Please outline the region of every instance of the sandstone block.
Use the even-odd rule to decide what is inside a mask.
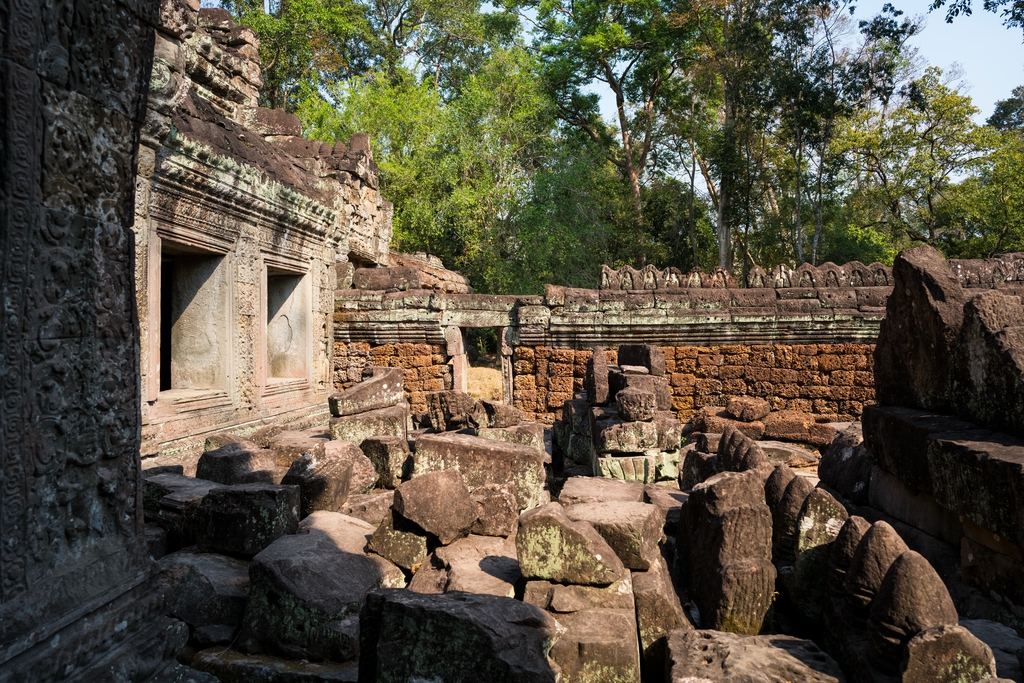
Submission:
[[[268,655],[243,653],[222,646],[199,651],[190,662],[191,669],[196,669],[213,674],[220,683],[254,683],[266,681],[311,680],[327,683],[339,683],[355,681],[358,669],[357,665],[351,662],[341,664],[330,662],[304,662],[297,667],[295,660]],[[180,683],[205,683],[205,680],[186,678]]]
[[[307,453],[293,463],[281,481],[283,485],[297,486],[300,492],[301,507],[300,518],[304,518],[315,510],[340,511],[348,497],[353,473],[353,460],[338,456],[337,452],[325,453],[322,448],[319,457],[311,453]]]
[[[771,463],[759,444],[734,426],[729,424],[723,432],[718,447],[718,460],[719,468],[723,471],[745,472],[749,470],[758,472],[766,479],[773,469]]]
[[[330,438],[334,440],[342,440],[351,442],[358,446],[367,438],[382,436],[398,436],[403,438],[407,437],[408,404],[404,402],[395,406],[342,417],[332,417],[330,421]]]
[[[523,421],[523,415],[521,410],[514,406],[486,400],[479,400],[473,416],[473,426],[479,428],[509,428],[519,426]]]
[[[644,344],[625,344],[618,347],[618,365],[643,366],[651,375],[660,376],[664,375],[666,371],[666,360],[664,351],[660,347]]]
[[[682,435],[683,425],[671,411],[659,411],[655,413],[653,420],[656,426],[658,443],[657,448],[662,451],[675,451],[679,449],[682,441]]]
[[[394,489],[406,478],[411,474],[412,458],[407,439],[399,436],[369,437],[358,446],[369,459],[377,474],[377,483],[383,488]]]
[[[577,612],[589,609],[610,609],[635,610],[635,605],[631,575],[625,577],[605,586],[591,586],[569,585],[540,580],[527,581],[524,590],[523,600],[556,615]]]
[[[740,397],[731,398],[726,405],[726,411],[730,417],[743,422],[752,422],[761,420],[767,416],[771,411],[770,404],[762,398],[742,396]]]
[[[352,465],[352,472],[349,489],[350,494],[359,494],[367,492],[374,487],[378,479],[378,474],[372,462],[366,457],[358,446],[351,442],[340,440],[331,440],[324,445],[324,456],[327,460],[339,463],[349,461]]]
[[[677,482],[670,485],[660,484],[647,484],[644,488],[644,502],[657,506],[661,511],[665,519],[664,529],[669,535],[674,535],[681,515],[682,507],[688,498],[688,494],[678,489]]]
[[[409,570],[425,561],[428,554],[428,538],[423,529],[391,511],[385,516],[368,541],[367,548],[399,567]]]
[[[996,675],[996,665],[991,649],[961,625],[935,627],[918,633],[907,643],[901,665],[901,683],[917,683],[974,680],[979,681]]]
[[[761,438],[765,432],[765,424],[759,421],[743,422],[731,418],[726,410],[713,406],[704,406],[692,419],[693,427],[697,432],[716,434],[722,434],[730,426],[734,427],[755,441]]]
[[[202,644],[228,643],[234,638],[241,623],[249,591],[248,563],[234,558],[187,549],[162,557],[159,563],[161,573],[160,584],[168,588],[167,614],[188,624],[196,640]]]
[[[322,453],[325,443],[329,440],[327,434],[315,433],[308,431],[289,431],[281,432],[269,439],[269,449],[274,452],[277,467],[287,467],[307,453]]]
[[[545,453],[544,438],[544,426],[534,422],[529,422],[510,427],[482,428],[476,430],[476,435],[483,438],[520,444],[531,447],[541,453]]]
[[[373,367],[371,376],[343,391],[332,394],[329,398],[329,407],[333,417],[342,417],[392,407],[404,401],[404,373],[401,368],[383,367]]]
[[[526,579],[541,579],[567,583],[587,585],[606,585],[621,578],[626,570],[621,561],[605,540],[589,523],[571,521],[558,503],[550,503],[523,513],[520,517],[515,543],[522,573]]]
[[[587,362],[584,383],[584,387],[587,394],[587,400],[592,405],[605,405],[609,400],[609,376],[606,356],[603,348],[599,347],[594,349],[593,353]]]
[[[640,682],[639,652],[635,612],[627,610],[591,609],[559,616],[558,623],[567,630],[551,648],[550,657],[561,668],[562,678],[566,683],[596,683],[600,681]]]
[[[673,585],[667,565],[661,557],[646,572],[632,572],[633,588],[641,653],[646,667],[653,672],[661,672],[665,670],[667,654],[667,637],[670,632],[679,629],[688,630],[693,628],[683,609],[678,595]]]
[[[658,448],[657,426],[652,422],[624,422],[615,418],[595,423],[593,430],[593,438],[594,448],[597,453],[635,453]]]
[[[653,419],[657,411],[656,398],[653,393],[632,389],[628,389],[619,392],[616,396],[616,403],[618,407],[619,416],[625,421],[649,421]]]
[[[838,665],[813,642],[783,635],[748,636],[712,631],[675,630],[668,635],[668,671],[671,683],[772,683],[841,683],[846,680]]]
[[[764,435],[773,439],[801,442],[821,446],[831,443],[835,435],[835,429],[830,425],[822,423],[817,423],[811,414],[788,410],[772,413],[764,419],[765,428]]]
[[[406,591],[379,590],[370,593],[360,619],[359,681],[383,681],[442,680],[448,683],[491,681],[495,683],[556,683],[556,675],[547,654],[560,629],[554,619],[536,607],[510,598],[455,592],[438,595],[427,595]]]
[[[435,556],[442,565],[446,575],[445,592],[455,591],[509,597],[515,597],[515,586],[521,577],[515,544],[507,539],[490,536],[471,535],[435,550]]]
[[[518,508],[511,484],[488,484],[477,488],[469,495],[475,506],[476,520],[470,530],[472,534],[487,536],[509,537],[515,530],[518,523]]]
[[[862,623],[867,618],[871,603],[875,597],[889,568],[898,557],[908,550],[907,546],[891,526],[883,521],[875,522],[864,534],[853,555],[846,573],[844,588],[846,594],[847,612],[848,616],[857,623]]]
[[[643,374],[635,374],[618,371],[611,371],[609,375],[609,399],[614,401],[620,391],[630,389],[655,394],[657,410],[662,411],[670,411],[672,407],[672,395],[668,377]]]
[[[591,524],[615,552],[626,568],[634,570],[647,571],[661,559],[659,544],[664,524],[664,517],[658,507],[647,503],[605,502],[572,505],[565,509],[566,516],[573,521],[583,521]]]
[[[192,514],[197,546],[204,551],[253,556],[261,551],[282,535],[294,533],[298,525],[300,509],[300,495],[298,487],[263,484],[245,484],[228,487],[214,488],[207,493],[198,504]]]
[[[441,391],[428,393],[426,397],[431,426],[436,432],[454,431],[472,426],[473,415],[477,407],[477,400],[465,393],[458,391]]]
[[[274,451],[260,448],[250,442],[236,441],[212,450],[208,450],[201,455],[197,464],[196,478],[203,479],[225,485],[231,485],[245,483],[272,483],[273,475],[272,471],[276,466]]]
[[[515,496],[520,510],[537,506],[545,500],[547,494],[544,490],[545,476],[542,457],[538,451],[530,447],[461,434],[426,434],[417,439],[413,461],[413,478],[429,472],[455,468],[461,472],[466,485],[471,491],[483,485],[511,483],[515,486]]]
[[[394,493],[393,489],[379,493],[365,494],[351,494],[341,512],[348,516],[360,519],[376,527],[381,523],[386,514],[390,514]]]
[[[439,539],[442,544],[446,545],[467,533],[476,520],[476,509],[460,473],[456,468],[422,474],[404,483],[395,490],[393,508],[396,513]]]
[[[422,285],[419,268],[408,266],[392,267],[356,268],[353,274],[353,285],[356,289],[377,291],[398,290],[403,291],[421,289]]]
[[[644,496],[644,488],[643,484],[632,482],[617,481],[596,477],[569,477],[563,486],[558,498],[559,502],[565,506],[583,503],[591,503],[621,501],[626,502],[643,502]]]

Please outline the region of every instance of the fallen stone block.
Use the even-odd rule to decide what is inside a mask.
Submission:
[[[362,521],[338,513],[318,512],[304,521],[302,533],[281,537],[253,559],[250,568],[251,586],[239,645],[244,651],[271,653],[298,659],[344,661],[355,657],[359,651],[359,612],[368,592],[379,587],[404,587],[405,579],[400,569],[381,557],[364,554],[366,539],[374,528]]]
[[[836,662],[811,641],[783,635],[748,636],[707,630],[675,630],[668,635],[668,673],[671,683],[810,683],[843,683],[846,679]]]
[[[542,580],[527,581],[524,590],[523,600],[556,615],[594,609],[635,610],[635,604],[631,576],[628,572],[624,577],[606,586],[593,586],[569,585]]]
[[[558,497],[559,502],[563,505],[567,506],[580,503],[589,503],[618,501],[629,502],[643,502],[645,487],[640,483],[610,480],[598,477],[571,477],[566,480]]]
[[[563,404],[563,421],[569,425],[573,434],[590,437],[590,405],[587,400],[578,399],[574,399]]]
[[[360,617],[359,681],[444,681],[448,683],[475,683],[481,681],[497,683],[556,683],[557,673],[547,655],[552,643],[562,630],[551,616],[533,606],[510,598],[455,592],[440,595],[418,594],[410,591],[378,590],[369,594]]]
[[[718,473],[718,460],[717,455],[700,452],[694,449],[683,450],[681,458],[679,480],[680,490],[689,490]]]
[[[657,429],[657,433],[658,443],[657,448],[662,451],[676,451],[681,447],[683,425],[671,411],[658,411],[655,415],[653,419]]]
[[[472,491],[483,485],[511,483],[515,486],[515,496],[520,510],[535,507],[547,501],[547,493],[544,489],[546,477],[541,455],[535,449],[517,444],[491,440],[462,434],[427,435],[417,439],[413,461],[413,479],[426,473],[454,468],[461,473],[466,486]]]
[[[333,417],[343,417],[391,407],[404,401],[404,373],[401,368],[381,367],[373,367],[371,376],[341,392],[334,393],[329,398],[329,409]]]
[[[380,291],[397,290],[403,291],[421,289],[422,287],[420,270],[411,266],[398,266],[392,267],[357,268],[353,271],[353,287],[362,290]]]
[[[603,477],[643,483],[650,483],[677,479],[679,475],[679,453],[651,450],[644,454],[617,454],[596,459],[597,473]]]
[[[646,572],[632,572],[632,577],[640,648],[645,667],[652,672],[662,672],[666,670],[667,650],[667,637],[670,632],[679,629],[689,629],[693,628],[683,609],[680,599],[673,585],[669,571],[664,559],[659,558]]]
[[[360,519],[376,527],[391,512],[394,494],[394,490],[389,490],[378,493],[350,495],[341,512],[346,515]]]
[[[657,410],[656,398],[653,393],[632,389],[628,389],[619,392],[616,396],[616,402],[620,418],[626,422],[639,421],[649,421],[653,419]]]
[[[656,425],[652,422],[626,422],[616,419],[612,419],[596,423],[592,434],[595,451],[599,454],[606,453],[636,453],[658,448],[658,437]]]
[[[194,527],[197,547],[205,551],[252,556],[260,552],[278,538],[284,535],[294,533],[298,525],[300,509],[300,495],[298,487],[263,484],[245,484],[228,487],[220,487],[210,490],[195,507],[190,516]]]
[[[526,579],[539,579],[583,585],[607,585],[623,577],[626,570],[621,561],[605,540],[589,523],[571,521],[558,503],[550,503],[523,513],[520,517],[515,543],[522,573]]]
[[[248,563],[234,558],[187,549],[162,557],[159,563],[161,573],[160,584],[168,589],[167,615],[189,624],[193,639],[202,645],[232,642],[241,623],[249,591]]]
[[[331,440],[324,445],[324,457],[339,463],[345,461],[351,462],[352,466],[349,489],[350,494],[366,493],[374,487],[378,480],[378,473],[372,462],[355,443],[341,440]]]
[[[606,405],[610,399],[609,388],[609,374],[605,350],[601,347],[596,347],[588,360],[585,371],[584,384],[588,402],[592,405]]]
[[[498,429],[515,427],[523,423],[523,415],[521,410],[514,406],[486,400],[478,400],[476,409],[472,416],[472,426],[479,428],[494,428]]]
[[[342,417],[332,417],[330,421],[330,439],[348,441],[358,446],[367,438],[382,436],[396,436],[407,439],[408,405],[405,401],[395,406]]]
[[[996,676],[996,665],[991,649],[961,625],[943,625],[919,632],[907,643],[900,668],[901,683],[929,683],[937,681],[980,680]]]
[[[748,470],[758,472],[763,479],[767,478],[773,469],[772,465],[760,445],[734,426],[729,424],[723,432],[718,447],[718,466],[721,471],[743,472]]]
[[[357,681],[358,663],[303,662],[266,655],[248,654],[220,647],[199,651],[190,662],[190,666],[194,669],[212,674],[222,683],[269,683],[273,682],[290,683],[314,683],[353,683]]]
[[[377,475],[377,483],[383,488],[394,489],[411,474],[412,464],[412,455],[406,439],[398,436],[370,437],[361,443],[359,447],[372,463]]]
[[[687,445],[692,445],[699,452],[709,454],[717,454],[721,441],[722,433],[712,433],[696,432],[690,434],[687,440]]]
[[[550,657],[560,667],[563,681],[567,683],[582,683],[602,681],[640,682],[639,651],[635,613],[629,610],[589,609],[558,616],[558,623],[567,631],[551,646]]]
[[[644,488],[644,502],[658,506],[665,518],[664,528],[668,534],[674,535],[679,522],[682,508],[688,498],[688,494],[679,490],[677,484],[668,485],[660,484],[647,484]]]
[[[523,445],[535,449],[543,455],[545,451],[544,442],[544,426],[538,423],[526,423],[509,427],[476,429],[476,433],[478,437]]]
[[[663,350],[659,347],[645,344],[625,344],[618,347],[618,361],[620,365],[641,366],[647,369],[651,375],[660,376],[664,375],[666,371],[665,355]]]
[[[814,416],[797,411],[786,410],[769,414],[764,420],[764,436],[785,441],[801,442],[819,446],[829,445],[835,437],[835,429],[829,424],[816,422]]]
[[[368,541],[368,549],[404,569],[409,570],[419,565],[428,557],[428,539],[426,533],[421,528],[396,514],[392,513],[385,516]]]
[[[300,492],[301,508],[300,517],[304,518],[316,510],[341,511],[348,497],[353,473],[353,460],[338,456],[333,450],[329,456],[321,447],[319,456],[308,452],[293,463],[282,480],[283,485],[297,486]]]
[[[817,451],[812,451],[797,444],[771,440],[763,440],[756,443],[772,465],[783,464],[793,468],[805,468],[819,466],[819,456]]]
[[[585,436],[574,433],[569,436],[569,448],[567,452],[567,458],[576,464],[587,467],[592,467],[595,456],[592,439],[589,435]]]
[[[1002,679],[1016,681],[1024,680],[1024,672],[1018,659],[1016,653],[1024,648],[1024,640],[1012,629],[997,622],[978,619],[960,620],[959,625],[967,629],[973,635],[991,648],[996,664],[997,675]]]
[[[657,410],[662,411],[672,411],[671,398],[671,388],[667,377],[661,376],[635,374],[612,370],[609,374],[609,400],[616,400],[618,392],[629,389],[655,394]]]
[[[733,418],[745,422],[752,422],[761,420],[767,416],[771,411],[770,404],[764,399],[755,397],[744,396],[731,398],[726,405],[726,413]]]
[[[475,489],[469,496],[475,505],[476,515],[476,520],[470,530],[471,534],[508,538],[515,530],[518,523],[518,508],[511,484],[488,484]]]
[[[571,520],[588,522],[605,540],[618,556],[624,566],[632,570],[647,571],[661,559],[659,544],[664,526],[664,517],[658,507],[647,503],[625,502],[604,502],[573,505],[565,509],[566,516]]]
[[[725,409],[717,407],[709,406],[700,409],[692,419],[693,429],[698,432],[712,434],[722,434],[730,426],[734,427],[755,441],[760,439],[765,434],[765,424],[760,421],[744,422],[733,419]]]
[[[424,473],[402,484],[395,491],[393,505],[394,512],[418,526],[426,532],[437,537],[442,545],[446,545],[465,535],[476,521],[476,509],[460,472],[454,469]]]
[[[272,470],[277,466],[275,454],[272,450],[262,449],[250,442],[236,440],[213,450],[208,450],[201,455],[197,463],[196,478],[203,479],[225,485],[248,483],[272,483],[273,475]]]
[[[285,431],[270,439],[269,448],[274,454],[277,467],[290,467],[292,463],[308,453],[318,454],[322,452],[324,445],[329,439],[328,435],[324,433],[313,433],[305,431]]]
[[[856,504],[864,504],[868,502],[871,473],[873,464],[863,439],[860,423],[856,423],[843,432],[839,433],[823,454],[818,465],[818,475],[822,483],[846,499]]]
[[[426,398],[431,427],[438,432],[454,431],[472,426],[472,417],[477,407],[477,400],[466,393],[457,391],[441,391],[428,393]]]
[[[515,597],[515,587],[521,576],[514,542],[496,537],[470,535],[435,550],[435,556],[444,569],[446,576],[444,592],[457,591],[510,597]]]

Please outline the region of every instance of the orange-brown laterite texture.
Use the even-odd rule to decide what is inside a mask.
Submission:
[[[364,369],[369,366],[397,367],[403,369],[405,378],[405,392],[412,413],[426,412],[426,393],[452,388],[451,367],[447,364],[443,345],[400,343],[375,346],[362,342],[334,343],[334,385],[337,390],[342,390],[361,380]]]
[[[859,419],[865,405],[874,401],[872,344],[816,344],[700,347],[686,346],[662,347],[666,358],[666,372],[673,395],[673,409],[681,420],[686,421],[703,406],[724,406],[731,397],[756,396],[768,400],[774,410],[800,410],[833,420],[845,421]],[[513,403],[525,412],[528,419],[550,423],[559,417],[562,404],[582,389],[586,364],[592,352],[587,350],[518,347],[513,354]],[[617,363],[617,351],[606,351],[609,363]]]

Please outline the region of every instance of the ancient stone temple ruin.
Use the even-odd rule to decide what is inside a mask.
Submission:
[[[294,116],[256,106],[260,75],[256,34],[192,0],[0,4],[0,236],[4,273],[0,342],[3,438],[0,449],[0,680],[26,682],[401,681],[973,683],[1024,679],[1024,254],[950,262],[928,246],[905,250],[893,263],[754,268],[739,281],[731,273],[604,267],[597,291],[551,286],[540,296],[481,296],[434,256],[391,253],[390,215],[366,135],[335,146],[304,138]],[[470,395],[467,329],[497,329],[501,398]]]

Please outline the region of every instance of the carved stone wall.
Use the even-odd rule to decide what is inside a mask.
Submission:
[[[0,262],[3,268],[0,326],[0,467],[0,679],[7,681],[109,680],[115,670],[125,681],[146,679],[166,658],[165,645],[175,646],[175,636],[153,618],[162,611],[159,592],[142,597],[150,574],[144,552],[139,459],[140,417],[138,325],[133,284],[134,257],[132,223],[137,142],[149,75],[157,1],[94,0],[46,2],[0,1]]]
[[[327,420],[326,399],[332,384],[332,321],[337,262],[353,261],[360,266],[388,264],[392,208],[380,195],[377,173],[366,134],[355,135],[347,146],[303,139],[296,116],[256,106],[261,81],[257,36],[247,27],[235,26],[227,11],[195,8],[183,0],[165,0],[157,33],[151,85],[141,143],[134,230],[137,236],[135,283],[141,327],[142,451],[145,465],[182,464],[191,472],[207,434],[227,430],[246,435],[270,422],[288,422],[298,428]],[[164,279],[177,277],[197,258],[209,262],[207,282],[192,283],[192,291]],[[184,327],[179,309],[186,306],[199,324],[167,334],[166,325]],[[205,364],[202,372],[179,372],[186,363]]]

